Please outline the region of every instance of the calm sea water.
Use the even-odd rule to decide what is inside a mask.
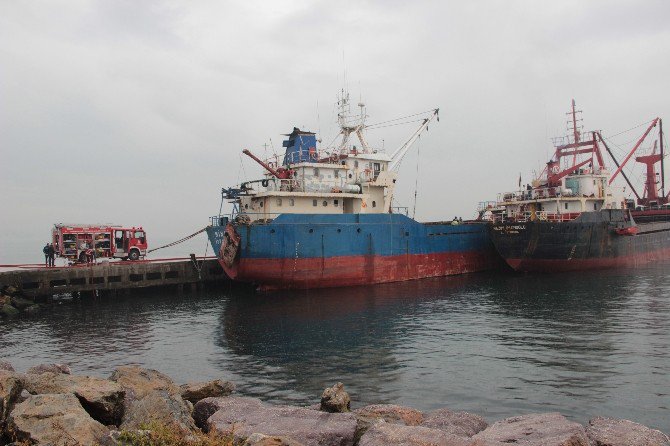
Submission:
[[[380,402],[404,404],[424,410],[446,407],[476,412],[491,421],[525,412],[559,411],[581,423],[596,415],[624,417],[670,432],[670,263],[633,270],[551,275],[478,274],[357,288],[263,294],[223,286],[220,290],[184,295],[158,291],[121,298],[62,302],[38,317],[4,322],[0,329],[0,358],[7,358],[20,370],[41,362],[68,362],[75,372],[106,376],[118,365],[136,363],[163,371],[179,382],[223,377],[235,381],[240,393],[273,402],[304,404],[317,403],[324,387],[342,380],[355,406]]]

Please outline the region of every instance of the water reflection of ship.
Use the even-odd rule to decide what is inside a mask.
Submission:
[[[325,289],[318,292],[285,291],[274,294],[250,295],[231,298],[227,304],[218,335],[218,344],[234,353],[226,358],[240,375],[239,385],[241,393],[279,402],[293,401],[304,403],[316,401],[324,387],[338,381],[345,382],[348,390],[357,402],[389,402],[397,399],[392,383],[400,378],[403,366],[397,359],[397,348],[405,338],[407,326],[400,322],[422,311],[422,307],[450,294],[461,295],[460,290],[474,282],[479,274],[471,276],[459,276],[345,289]],[[276,385],[264,385],[263,376]]]
[[[488,273],[337,290],[322,290],[317,293],[297,292],[231,297],[223,315],[216,342],[226,351],[227,367],[239,372],[240,392],[272,401],[303,403],[315,402],[324,387],[337,381],[343,381],[357,403],[390,402],[408,403],[423,398],[431,404],[454,402],[466,410],[491,411],[490,404],[501,405],[499,416],[543,404],[548,395],[578,415],[580,397],[592,402],[605,402],[620,370],[620,361],[612,355],[623,350],[619,342],[629,323],[620,308],[639,305],[632,298],[643,285],[634,276],[615,271],[585,273],[571,280]],[[407,381],[419,365],[427,375],[425,384]],[[496,383],[484,395],[473,387],[479,378]],[[509,398],[513,409],[500,402]],[[434,395],[425,395],[429,386]],[[639,367],[645,374],[648,365]],[[642,323],[652,323],[644,316]],[[412,363],[423,357],[420,365]]]

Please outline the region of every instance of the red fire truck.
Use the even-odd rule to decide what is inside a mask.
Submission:
[[[97,258],[116,258],[138,260],[146,255],[147,249],[147,242],[146,233],[141,226],[128,228],[115,225],[60,224],[55,224],[52,233],[52,240],[57,256],[77,262],[85,262],[93,256]]]

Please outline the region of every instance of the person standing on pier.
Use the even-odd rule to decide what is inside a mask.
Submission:
[[[45,258],[45,266],[48,267],[49,265],[50,258],[49,253],[49,243],[48,243],[44,245],[43,251]]]
[[[47,266],[54,267],[55,265],[55,249],[53,243],[50,243],[49,246],[49,253],[48,251],[49,256],[48,263],[49,265]]]

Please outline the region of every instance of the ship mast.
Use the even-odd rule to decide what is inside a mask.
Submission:
[[[364,137],[363,132],[365,125],[366,114],[365,109],[365,104],[360,101],[358,105],[360,108],[360,115],[356,124],[352,125],[351,122],[352,120],[349,96],[349,92],[342,89],[340,97],[338,99],[339,112],[338,113],[338,123],[340,127],[340,132],[342,139],[336,152],[341,155],[346,154],[351,133],[355,133],[361,145],[363,153],[369,153],[370,149],[368,144]]]
[[[568,126],[572,123],[573,139],[573,144],[577,145],[580,141],[580,131],[577,125],[577,113],[582,113],[582,110],[576,111],[576,103],[573,97],[571,105],[572,107],[570,112],[566,114],[571,115],[571,121],[568,121]],[[573,154],[573,160],[572,164],[574,165],[576,163],[577,153]],[[579,120],[582,121],[581,117]],[[570,127],[567,128],[570,130]]]

